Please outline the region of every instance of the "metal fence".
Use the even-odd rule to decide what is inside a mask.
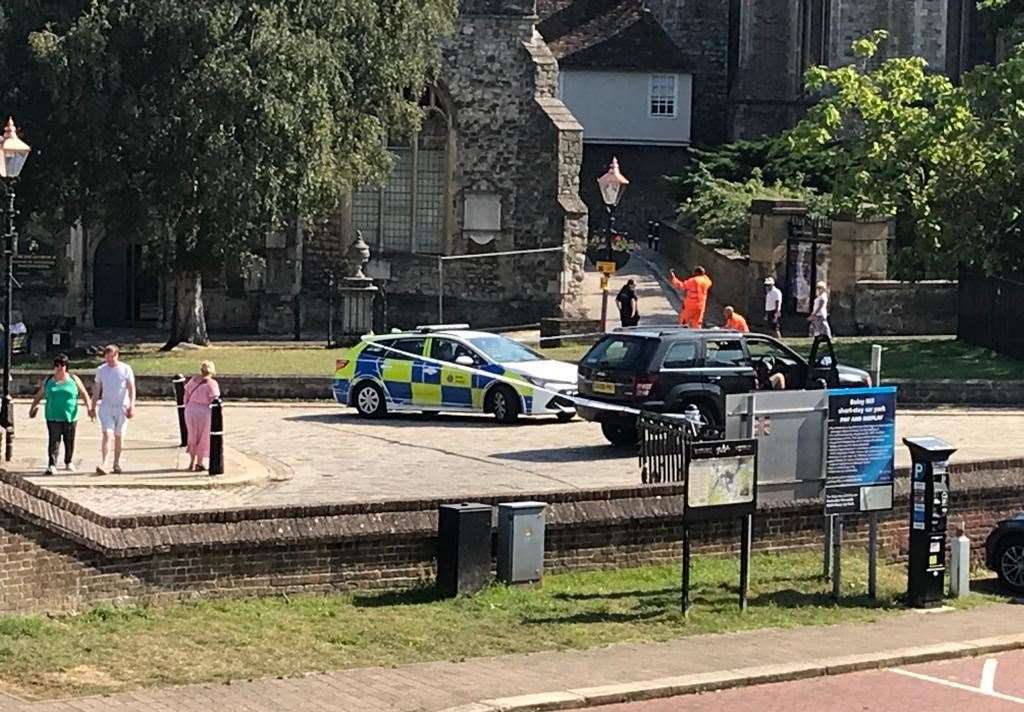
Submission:
[[[958,298],[958,319],[957,334],[958,338],[975,345],[985,347],[1015,358],[1024,359],[1024,331],[1018,327],[1024,320],[1024,282],[998,277],[990,276],[962,267],[959,275]]]
[[[693,439],[693,423],[684,417],[641,412],[636,421],[639,435],[639,458],[642,484],[681,483],[685,481],[687,468],[687,443]]]

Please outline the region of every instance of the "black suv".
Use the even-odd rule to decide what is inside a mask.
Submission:
[[[681,413],[696,406],[710,432],[724,430],[726,395],[782,387],[786,389],[861,387],[870,385],[870,377],[864,370],[838,365],[830,340],[819,336],[813,343],[809,359],[805,359],[787,346],[769,336],[711,329],[633,327],[617,330],[606,335],[591,348],[579,363],[579,396],[584,399],[651,411]],[[604,435],[614,446],[630,446],[638,442],[634,414],[579,404],[576,412],[586,420],[600,423]]]

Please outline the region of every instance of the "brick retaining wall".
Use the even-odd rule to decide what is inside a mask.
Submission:
[[[1009,381],[978,379],[959,380],[951,379],[918,380],[902,379],[885,379],[885,384],[898,386],[900,403],[906,405],[935,404],[982,405],[1024,405],[1024,381]],[[222,392],[227,400],[328,400],[332,398],[332,379],[329,375],[321,377],[307,376],[226,376],[217,376]],[[136,377],[139,397],[173,399],[171,380],[168,376],[140,376]],[[32,395],[49,372],[37,371],[14,371],[12,387],[15,396],[27,397]],[[91,387],[91,375],[85,374],[86,387]]]
[[[436,540],[436,510],[440,500],[218,511],[132,517],[104,517],[9,473],[0,473],[0,612],[54,612],[78,610],[103,602],[146,602],[205,597],[230,597],[286,593],[405,588],[432,580]],[[549,571],[596,569],[678,560],[680,489],[668,486],[557,493],[547,496],[547,566]],[[963,518],[978,548],[992,523],[1021,509],[1024,460],[954,466],[951,523]],[[821,546],[821,504],[816,501],[770,506],[755,517],[755,549],[775,551],[797,550]],[[696,550],[707,555],[736,550],[739,529],[732,523],[708,523],[693,529]],[[900,491],[896,509],[882,521],[880,539],[887,557],[904,557],[907,531],[906,491]],[[866,541],[865,522],[849,519],[847,542]],[[493,503],[526,497],[493,496],[482,500]],[[905,471],[899,488],[905,490]]]

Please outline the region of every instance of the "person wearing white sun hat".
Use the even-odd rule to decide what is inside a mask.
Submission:
[[[764,279],[765,293],[765,304],[764,308],[765,318],[765,322],[770,333],[776,338],[781,338],[781,328],[782,306],[783,299],[781,291],[777,288],[773,277],[768,277]]]

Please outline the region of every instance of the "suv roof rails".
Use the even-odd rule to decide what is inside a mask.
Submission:
[[[470,329],[470,324],[448,324],[426,325],[419,325],[413,330],[417,333],[431,333],[443,331],[466,330]]]

